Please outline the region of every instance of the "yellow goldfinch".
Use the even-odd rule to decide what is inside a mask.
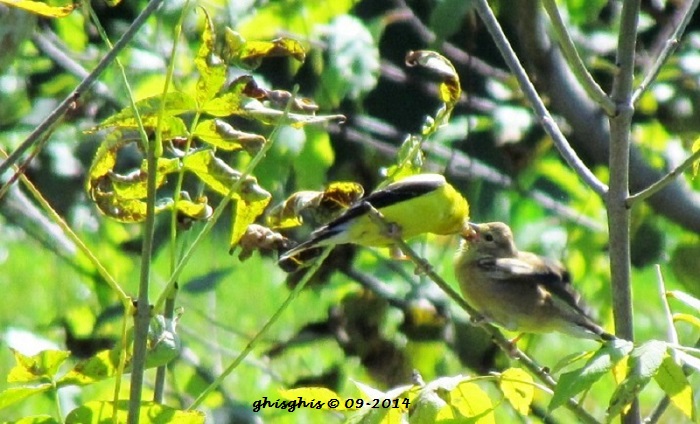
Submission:
[[[349,208],[335,220],[313,232],[309,240],[284,253],[279,260],[279,265],[286,271],[290,272],[303,266],[325,246],[351,243],[364,246],[379,247],[392,245],[392,241],[385,233],[369,216],[369,204],[380,212],[386,221],[397,226],[402,238],[407,239],[425,233],[444,235],[459,233],[463,231],[468,221],[469,208],[466,200],[440,174],[418,174],[393,183],[372,193]]]
[[[462,235],[463,239],[455,259],[455,273],[465,300],[488,320],[509,330],[530,333],[540,333],[556,331],[578,337],[599,340],[611,340],[616,338],[597,325],[580,304],[580,297],[571,285],[569,274],[560,263],[529,252],[518,252],[510,228],[504,223],[495,222],[476,225],[471,223]]]

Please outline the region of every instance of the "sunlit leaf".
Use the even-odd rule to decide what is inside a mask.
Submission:
[[[264,58],[279,57],[291,57],[302,63],[305,58],[305,51],[299,42],[295,40],[287,38],[277,38],[271,41],[247,41],[239,34],[229,28],[226,28],[225,39],[226,46],[225,53],[226,60],[246,69],[253,69],[258,68]]]
[[[688,380],[684,373],[682,368],[675,362],[671,356],[667,355],[664,359],[662,364],[658,371],[654,376],[655,381],[668,396],[672,403],[685,414],[688,418],[692,420],[694,416],[693,392]]]
[[[446,400],[441,397],[435,390],[431,390],[421,389],[411,405],[410,422],[421,423],[433,423],[437,421],[438,414],[448,405]]]
[[[207,11],[203,7],[201,9],[205,16],[205,23],[201,38],[201,43],[195,61],[195,65],[200,75],[196,85],[196,99],[199,110],[220,91],[224,84],[226,77],[226,63],[214,53],[215,41],[215,35],[213,23]]]
[[[441,77],[443,80],[438,89],[440,99],[446,104],[450,112],[461,96],[461,88],[458,75],[451,62],[441,55],[433,51],[421,50],[419,51],[410,51],[406,56],[405,61],[408,66],[422,66],[432,71]]]
[[[136,102],[136,107],[146,127],[156,128],[156,124],[155,120],[160,112],[161,106],[164,102],[164,119],[195,110],[196,106],[195,100],[185,93],[179,92],[169,92],[164,97],[161,95],[149,97]],[[124,126],[135,127],[135,116],[132,107],[126,107],[119,112],[111,116],[89,131],[97,131],[106,128]],[[167,125],[179,126],[174,120],[168,120],[163,124]],[[174,127],[171,131],[173,133],[179,129]],[[182,126],[185,127],[183,122]]]
[[[49,391],[49,390],[53,389],[53,385],[49,383],[39,385],[35,385],[31,387],[12,387],[0,392],[0,410],[4,409],[21,401],[31,396]]]
[[[195,174],[211,189],[224,196],[228,195],[231,188],[241,178],[242,174],[238,171],[234,170],[223,161],[215,156],[213,150],[205,149],[189,154],[182,159],[184,169]]]
[[[121,350],[118,346],[113,349],[101,351],[89,358],[81,361],[72,369],[58,381],[58,385],[85,385],[116,376],[119,362],[119,355]]]
[[[694,154],[700,151],[700,137],[698,137],[693,143],[691,149],[692,153]],[[700,168],[700,160],[695,160],[692,167],[693,169],[693,177],[697,177],[698,171]]]
[[[301,225],[303,221],[301,215],[305,211],[312,210],[316,217],[318,222],[326,222],[358,201],[365,194],[362,186],[353,182],[333,182],[323,191],[303,191],[297,192],[288,197],[284,202],[276,206],[268,213],[268,224],[275,228],[288,228]]]
[[[437,420],[454,419],[461,421],[465,419],[478,424],[484,424],[495,423],[494,407],[489,396],[476,384],[466,381],[461,383],[454,389],[450,391],[448,397],[448,404],[441,409],[437,416]]]
[[[253,156],[258,153],[266,141],[265,137],[257,134],[238,131],[225,121],[218,119],[200,121],[194,131],[194,135],[205,142],[223,150],[232,151],[244,149]]]
[[[532,376],[523,370],[518,368],[509,368],[500,375],[499,381],[499,385],[506,398],[517,412],[523,415],[528,415],[531,404],[534,398],[534,388]]]
[[[126,422],[129,408],[129,401],[119,401],[116,405],[111,401],[92,401],[84,404],[73,410],[67,415],[65,420],[66,424],[105,424],[113,422],[113,416],[116,416],[117,422]],[[140,423],[153,424],[171,423],[176,424],[205,424],[205,413],[198,411],[185,411],[176,409],[162,404],[149,401],[142,401],[138,409]]]
[[[582,368],[562,374],[559,379],[556,386],[551,400],[548,409],[552,411],[562,405],[582,391],[589,389],[592,385],[613,368],[613,366],[631,351],[633,347],[631,343],[621,340],[604,344],[587,362]]]
[[[60,18],[67,16],[76,8],[78,3],[66,6],[59,6],[57,7],[51,6],[43,2],[32,1],[28,0],[0,0],[0,2],[9,6],[19,8],[35,14],[47,17]]]
[[[300,128],[306,125],[318,124],[323,123],[328,123],[333,121],[344,122],[346,117],[342,115],[308,115],[293,113],[289,113],[285,114],[284,110],[275,109],[268,107],[257,101],[251,101],[246,104],[242,115],[255,119],[262,123],[270,125],[277,125],[284,118],[282,123],[290,125],[295,128]]]
[[[59,368],[71,354],[67,351],[51,350],[42,351],[32,356],[27,356],[14,349],[11,349],[15,358],[16,364],[8,373],[7,380],[9,383],[30,382],[42,379],[53,379]]]
[[[469,0],[445,0],[437,2],[431,13],[429,21],[429,25],[431,29],[440,40],[444,40],[454,34],[460,29],[464,22],[465,17],[469,11],[473,8],[473,1]]]
[[[612,396],[608,410],[608,418],[612,419],[625,410],[658,371],[666,355],[667,348],[666,343],[660,341],[652,340],[637,347],[630,353],[629,368],[630,371],[627,377],[616,389]]]
[[[256,13],[245,19],[237,26],[237,30],[247,39],[269,39],[274,37],[280,32],[294,34],[301,34],[305,36],[312,36],[309,32],[309,21],[320,25],[330,22],[334,17],[348,13],[358,0],[344,0],[324,1],[314,0],[302,2],[267,2],[256,8]]]
[[[233,221],[232,231],[230,239],[230,247],[232,248],[236,246],[249,227],[264,211],[271,199],[271,195],[266,191],[261,188],[255,183],[243,188],[242,195],[236,200],[236,204],[233,213]]]
[[[688,314],[682,314],[678,313],[680,314],[673,314],[673,321],[676,322],[685,322],[690,324],[696,327],[696,328],[700,328],[700,318],[696,316]]]

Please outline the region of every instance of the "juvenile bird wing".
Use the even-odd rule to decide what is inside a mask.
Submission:
[[[573,288],[568,271],[556,262],[527,252],[520,252],[519,257],[507,258],[487,258],[479,260],[479,265],[491,278],[501,281],[516,284],[536,284],[552,295],[553,300],[573,309],[579,313],[590,319],[590,316],[580,299],[580,295]]]

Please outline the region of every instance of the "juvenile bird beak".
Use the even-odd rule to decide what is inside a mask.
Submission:
[[[479,234],[478,230],[479,228],[477,224],[470,222],[468,222],[466,226],[463,228],[461,236],[466,240],[469,241],[473,240],[477,238]]]

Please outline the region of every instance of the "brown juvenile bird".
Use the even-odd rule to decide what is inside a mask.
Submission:
[[[504,223],[495,222],[482,224],[469,223],[469,227],[462,235],[463,239],[455,259],[455,273],[465,300],[488,320],[508,330],[530,333],[541,333],[557,331],[577,337],[602,341],[616,339],[593,321],[580,302],[580,297],[571,285],[569,273],[560,263],[529,252],[518,252],[510,228]]]

